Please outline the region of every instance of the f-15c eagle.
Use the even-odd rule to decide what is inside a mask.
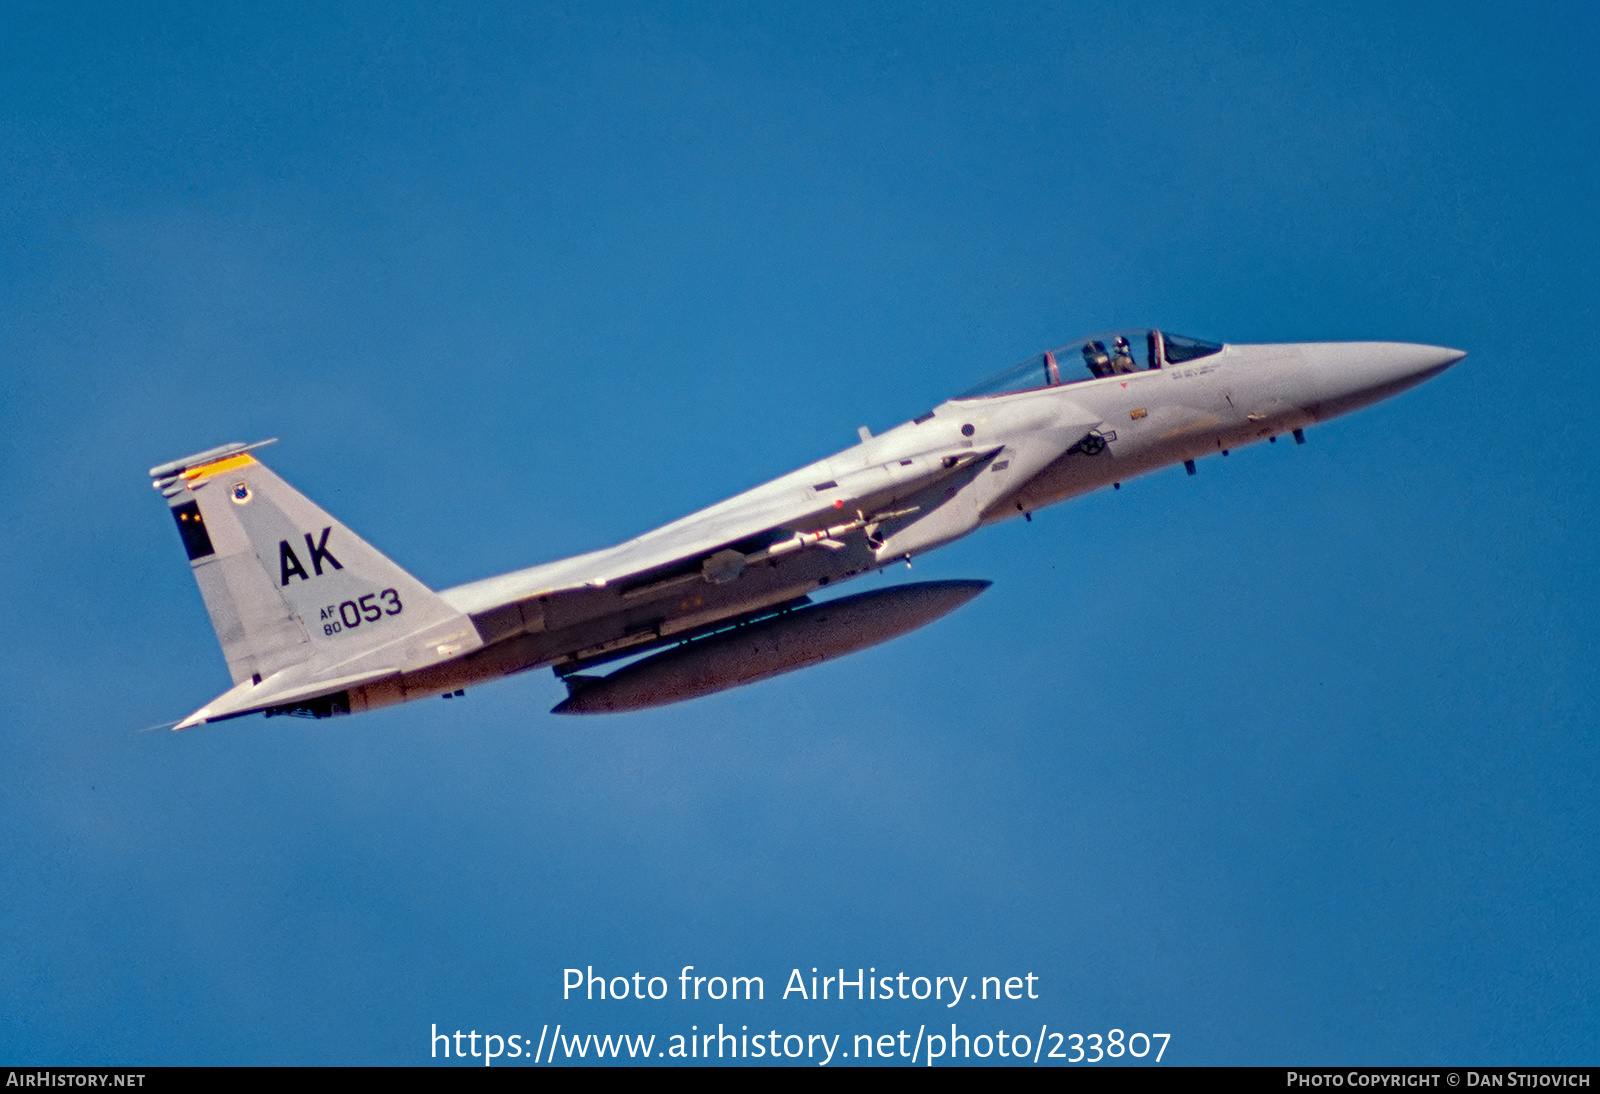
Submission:
[[[254,453],[267,442],[229,444],[150,469],[153,484],[169,505],[235,685],[176,725],[180,729],[253,713],[328,717],[444,694],[526,670],[550,665],[570,690],[557,713],[615,712],[656,706],[763,679],[896,637],[952,611],[988,586],[982,581],[922,582],[814,603],[816,591],[925,552],[993,523],[1182,462],[1192,475],[1196,459],[1286,433],[1303,442],[1303,428],[1402,392],[1466,356],[1454,349],[1406,343],[1215,344],[1151,329],[1100,334],[1041,354],[877,437],[862,428],[858,445],[613,547],[438,591],[424,585],[265,467]],[[602,677],[587,670],[631,656],[640,658]]]

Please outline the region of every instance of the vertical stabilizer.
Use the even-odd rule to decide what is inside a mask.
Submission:
[[[443,661],[482,645],[470,620],[260,463],[251,453],[266,443],[228,445],[150,469],[153,483],[168,502],[234,683],[261,680],[298,665],[297,680],[309,680],[384,669],[407,671]]]

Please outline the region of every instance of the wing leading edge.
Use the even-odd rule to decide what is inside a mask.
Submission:
[[[645,596],[664,596],[697,583],[717,585],[738,580],[745,570],[774,557],[810,549],[840,549],[842,538],[860,533],[875,566],[925,550],[971,531],[1005,498],[1101,423],[1098,415],[1059,401],[979,408],[986,434],[1001,443],[983,444],[963,418],[976,416],[970,406],[947,404],[934,413],[614,547],[443,590],[440,596],[478,622],[490,642],[515,632],[553,629]],[[998,465],[1001,474],[979,474]]]

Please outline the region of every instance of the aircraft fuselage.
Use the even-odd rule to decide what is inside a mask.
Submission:
[[[1044,353],[914,419],[805,467],[613,547],[433,593],[250,456],[259,445],[229,445],[151,469],[155,487],[167,498],[236,685],[178,727],[259,711],[325,716],[438,695],[543,665],[553,667],[572,692],[563,712],[633,709],[745,683],[923,625],[976,595],[984,583],[952,583],[807,607],[809,594],[927,552],[981,527],[1165,468],[1288,434],[1403,391],[1459,361],[1461,351],[1406,343],[1215,344],[1151,330],[1110,335]],[[588,667],[666,647],[667,651],[607,678],[585,675]]]
[[[741,618],[916,556],[995,521],[1009,519],[1162,469],[1289,434],[1402,391],[1438,373],[1463,356],[1458,351],[1406,343],[1225,344],[1220,352],[1195,360],[1013,393],[948,400],[933,411],[674,524],[716,521],[720,513],[781,504],[829,503],[804,530],[823,531],[857,515],[915,509],[868,537],[853,529],[833,549],[813,547],[756,562],[726,586],[703,580],[697,568],[592,588],[529,628],[524,609],[477,617],[480,629],[490,633],[507,614],[507,636],[454,663],[414,681],[392,683],[351,701],[382,705],[417,693],[438,694],[522,670],[552,665],[564,672],[658,646],[732,618]],[[517,574],[442,593],[470,611],[476,591],[505,588]],[[1067,450],[1029,463],[1033,448],[1049,454],[1059,422],[1074,436]],[[918,528],[944,507],[964,507],[935,528]],[[955,473],[923,486],[929,472],[955,459]]]

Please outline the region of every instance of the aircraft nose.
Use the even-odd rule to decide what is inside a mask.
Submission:
[[[1368,387],[1386,387],[1395,383],[1419,382],[1438,374],[1465,356],[1464,352],[1450,348],[1410,343],[1357,343],[1350,347],[1352,351],[1342,355],[1343,370],[1352,381]]]
[[[1313,406],[1307,408],[1319,419],[1327,419],[1393,396],[1441,373],[1466,356],[1464,351],[1446,347],[1408,343],[1337,343],[1313,346],[1307,355],[1318,397]]]
[[[1414,347],[1419,353],[1421,378],[1425,379],[1438,374],[1467,356],[1466,351],[1445,347],[1418,345]]]

